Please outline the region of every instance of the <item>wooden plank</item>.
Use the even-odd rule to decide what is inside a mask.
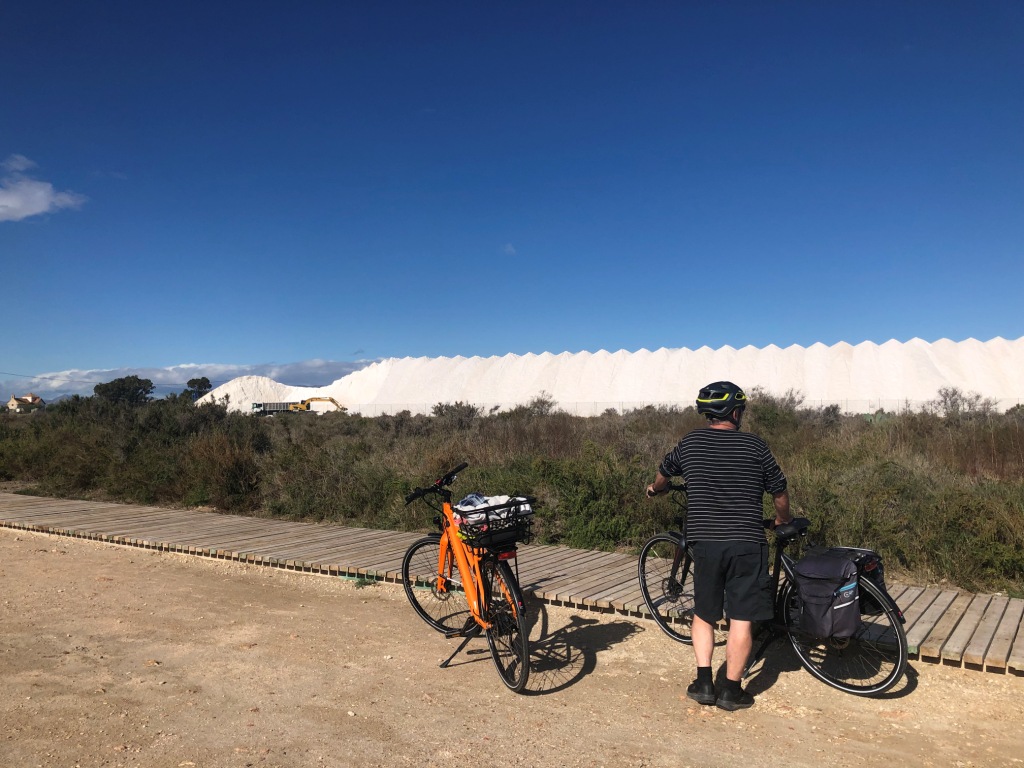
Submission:
[[[346,535],[341,530],[322,532],[311,530],[292,530],[290,531],[283,531],[281,535],[266,543],[260,547],[260,553],[269,556],[279,556],[291,558],[297,558],[306,552],[310,552],[333,544]]]
[[[578,550],[567,550],[559,560],[557,568],[548,569],[538,579],[531,579],[531,587],[546,590],[562,584],[565,580],[573,578],[575,574],[588,572],[596,563],[600,562],[603,553]]]
[[[928,608],[907,632],[908,650],[910,654],[919,654],[921,644],[942,618],[959,593],[952,590],[946,590],[940,592]]]
[[[178,548],[185,550],[206,550],[215,549],[226,537],[237,536],[241,529],[239,525],[229,520],[204,520],[191,524],[171,541],[171,531],[147,531],[147,535],[153,538],[162,538]],[[116,531],[118,536],[129,536],[129,530]]]
[[[373,546],[368,546],[361,550],[350,552],[345,559],[337,558],[331,558],[334,562],[343,563],[362,572],[375,563],[396,559],[400,562],[405,553],[405,548],[398,547],[392,542],[382,542]],[[300,562],[308,562],[297,558],[292,558]],[[326,559],[321,558],[326,563]]]
[[[632,578],[623,582],[617,587],[606,590],[592,597],[596,607],[613,609],[622,611],[648,613],[642,594],[637,576],[634,574]]]
[[[596,566],[591,568],[590,574],[582,573],[580,577],[570,582],[572,589],[580,595],[591,595],[606,591],[621,585],[625,582],[636,581],[636,564],[609,559],[605,562],[599,562]],[[566,586],[552,586],[557,593],[563,590]]]
[[[354,533],[350,530],[336,532],[332,535],[318,537],[314,539],[300,540],[282,546],[293,551],[295,558],[310,559],[318,558],[328,553],[343,555],[348,552],[356,553],[370,548],[374,548],[383,543],[396,547],[406,540],[398,532],[387,532],[373,531],[366,533]]]
[[[22,516],[21,522],[37,526],[45,526],[58,524],[65,527],[86,526],[92,525],[96,521],[136,518],[158,520],[166,517],[166,512],[153,511],[149,512],[127,511],[120,509],[115,511],[103,512],[97,511],[68,513],[60,511],[53,511],[41,512],[30,517]]]
[[[615,586],[594,594],[591,598],[593,606],[601,608],[613,608],[621,610],[631,610],[624,607],[625,604],[643,603],[642,593],[635,572],[631,578]]]
[[[583,578],[593,574],[595,569],[599,567],[599,558],[591,558],[589,559],[578,559],[568,565],[558,574],[554,574],[547,578],[532,580],[529,586],[537,595],[546,599],[559,599],[557,595],[559,591],[564,592]]]
[[[991,600],[991,596],[985,595],[976,595],[964,613],[959,623],[943,647],[942,654],[943,661],[951,661],[957,664],[962,663],[963,655],[973,636]]]
[[[396,532],[381,532],[384,534],[375,541],[364,539],[358,548],[348,543],[337,541],[331,546],[324,546],[308,554],[310,558],[330,561],[345,560],[353,554],[365,553],[376,550],[381,546],[385,546],[400,559],[404,557],[406,550],[416,541],[420,539],[422,535]]]
[[[198,519],[196,520],[180,520],[159,522],[141,521],[123,521],[117,525],[108,525],[94,528],[95,531],[109,535],[130,538],[143,538],[151,540],[163,538],[168,540],[183,541],[204,535],[222,537],[233,536],[240,526],[231,521],[224,521],[213,519]]]
[[[900,609],[903,610],[906,602],[905,595],[907,591],[907,586],[898,583],[896,584],[887,585],[887,590]]]
[[[91,512],[104,513],[115,512],[119,510],[138,511],[159,511],[166,514],[175,511],[170,509],[143,505],[122,504],[76,500],[50,499],[40,499],[37,503],[8,505],[0,501],[0,511],[11,509],[14,513],[35,514],[40,511],[73,512]]]
[[[310,547],[296,549],[292,554],[293,559],[312,560],[345,560],[352,556],[357,556],[361,553],[371,552],[383,546],[388,548],[396,553],[399,559],[406,554],[406,550],[415,542],[417,538],[407,538],[399,534],[393,536],[374,539],[363,539],[358,547],[336,539],[332,541],[326,541]],[[277,553],[266,553],[272,556]]]
[[[582,603],[587,606],[598,607],[611,607],[609,606],[600,606],[598,603],[601,595],[621,589],[623,585],[637,585],[637,580],[635,568],[620,568],[610,570],[604,579],[587,585],[583,595]]]
[[[615,584],[621,584],[631,579],[635,581],[635,569],[620,564],[617,569],[610,562],[607,567],[602,566],[594,570],[589,577],[581,575],[579,578],[560,587],[555,588],[555,600],[583,603],[591,596],[607,588],[611,578]]]
[[[952,634],[957,628],[974,599],[974,595],[967,593],[960,593],[950,605],[946,612],[936,623],[919,646],[919,654],[922,659],[930,659],[936,661],[941,661],[943,654],[943,649]]]
[[[939,595],[941,591],[936,588],[928,588],[919,590],[917,597],[908,604],[901,607],[905,621],[903,628],[908,635],[919,620]]]
[[[1024,675],[1024,626],[1019,626],[1016,631],[1016,635],[1009,653],[1006,668],[1008,672],[1012,672],[1020,675]]]
[[[1024,616],[1024,599],[1015,598],[1009,600],[1003,616],[996,630],[984,660],[985,669],[989,671],[1006,671],[1014,639],[1020,630],[1021,621]]]
[[[354,568],[361,573],[365,570],[361,566],[369,560],[378,559],[382,554],[386,557],[396,557],[400,560],[404,553],[404,549],[397,548],[393,542],[381,541],[372,544],[368,543],[357,549],[348,548],[348,553],[344,562],[350,568]],[[320,564],[320,560],[315,561],[310,559],[299,550],[289,549],[273,553],[271,556],[284,563],[287,568],[302,568]],[[331,565],[325,561],[324,565]]]
[[[137,531],[133,529],[125,534],[130,537],[134,534],[141,536],[146,540],[172,540],[179,545],[213,549],[239,549],[253,541],[283,538],[301,540],[304,532],[293,528],[279,528],[272,530],[261,530],[250,525],[234,525],[228,522],[210,521],[204,524],[196,524],[184,529],[179,526],[152,528]]]
[[[1006,596],[992,596],[990,601],[964,653],[963,660],[967,664],[983,667],[986,654],[1005,611],[1009,601]]]
[[[109,523],[92,527],[93,531],[109,535],[131,537],[147,536],[152,538],[166,534],[175,536],[187,533],[191,531],[208,529],[212,530],[225,531],[231,530],[231,523],[214,519],[172,519],[156,520],[155,519],[124,519]]]
[[[905,613],[915,602],[924,591],[922,587],[914,587],[910,586],[902,590],[899,597],[894,599],[899,607]]]
[[[85,516],[113,516],[124,513],[124,508],[99,508],[83,505],[71,505],[61,508],[48,505],[35,508],[18,510],[5,510],[1,513],[6,517],[25,522],[34,522],[56,517],[63,519],[76,515]],[[136,512],[129,507],[129,513]]]
[[[568,548],[557,547],[547,547],[541,552],[531,551],[524,553],[521,563],[521,580],[525,581],[534,578],[533,574],[537,572],[537,578],[549,577],[553,572],[561,572],[567,564],[573,561],[580,551]]]

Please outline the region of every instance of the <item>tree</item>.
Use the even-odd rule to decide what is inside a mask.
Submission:
[[[141,379],[136,375],[119,378],[107,383],[97,384],[94,388],[94,394],[99,398],[114,403],[143,404],[149,401],[154,388],[153,382],[148,379]]]
[[[207,377],[191,378],[187,383],[187,389],[183,392],[183,396],[189,396],[193,401],[197,400],[212,390],[211,383]]]

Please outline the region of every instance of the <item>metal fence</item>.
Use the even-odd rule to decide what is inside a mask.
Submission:
[[[800,404],[801,409],[819,409],[835,405],[843,414],[863,414],[920,412],[935,404],[935,400],[878,399],[846,399],[842,400],[803,400]],[[639,401],[573,402],[555,401],[554,410],[578,416],[596,416],[611,411],[622,414],[647,408],[683,410],[693,405],[693,400],[651,402]],[[346,404],[347,412],[369,417],[398,414],[407,411],[413,414],[431,414],[436,403],[372,403],[368,404]],[[466,404],[477,408],[482,415],[506,412],[526,404],[484,402]],[[1024,397],[995,400],[995,410],[1002,412],[1024,403]]]

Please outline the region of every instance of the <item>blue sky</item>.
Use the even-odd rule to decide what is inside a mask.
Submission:
[[[367,360],[388,357],[800,344],[1024,335],[1024,4],[1017,2],[533,2],[81,3],[5,3],[0,10],[0,256],[4,279],[0,316],[7,340],[0,355],[0,386],[13,391],[46,385],[25,377],[71,370],[82,385],[141,370],[170,388],[208,370],[214,380],[269,370],[285,383],[321,385]]]

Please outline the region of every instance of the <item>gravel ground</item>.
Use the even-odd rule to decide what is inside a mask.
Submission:
[[[508,693],[497,677],[484,640],[475,640],[448,670],[437,666],[457,645],[430,630],[412,611],[400,586],[315,576],[0,528],[0,678],[5,684],[0,706],[0,766],[232,766],[454,766],[486,762],[502,766],[731,766],[1024,765],[1024,679],[914,662],[906,685],[883,700],[852,697],[826,687],[798,667],[790,649],[778,645],[748,686],[758,699],[753,709],[731,713],[689,702],[683,691],[695,672],[690,648],[673,643],[650,622],[548,606],[533,606],[533,665],[528,695]]]

